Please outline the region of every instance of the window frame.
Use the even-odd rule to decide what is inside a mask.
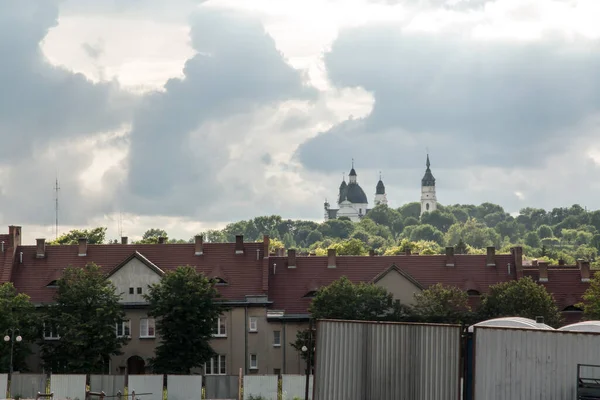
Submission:
[[[250,354],[249,361],[249,369],[252,370],[258,370],[258,355],[256,354]],[[253,363],[253,359],[254,361],[254,366]]]
[[[216,322],[216,326],[213,326],[213,332],[212,336],[218,338],[226,338],[227,336],[227,316],[221,316],[217,318]],[[222,325],[224,329],[224,333],[221,333],[221,327]]]
[[[256,317],[249,317],[249,332],[258,332],[258,318]],[[254,324],[254,328],[253,326]]]
[[[116,337],[122,337],[131,338],[131,321],[129,320],[124,320],[119,323],[115,323],[115,331]],[[122,335],[119,335],[119,326],[121,326]],[[125,332],[129,332],[126,335]]]
[[[43,339],[46,340],[52,341],[53,340],[58,340],[60,339],[60,335],[57,331],[59,330],[59,326],[55,326],[54,329],[51,326],[49,331],[50,335],[50,336],[47,335],[46,324],[44,321],[43,326]]]
[[[209,362],[205,363],[203,368],[205,375],[227,375],[226,355],[222,354],[218,354],[214,357],[210,358]],[[210,370],[206,368],[210,365]]]
[[[142,339],[146,339],[155,338],[156,336],[156,326],[155,319],[150,317],[146,317],[144,318],[140,318],[139,323],[140,321],[139,328],[139,338]],[[142,331],[143,325],[142,321],[146,321],[146,326],[145,333]],[[150,326],[151,324],[153,331],[153,335],[150,335]],[[152,323],[150,324],[150,320]]]
[[[273,347],[281,347],[281,331],[277,330],[273,331]],[[278,339],[276,342],[275,338],[279,338]],[[277,336],[276,334],[277,332]]]

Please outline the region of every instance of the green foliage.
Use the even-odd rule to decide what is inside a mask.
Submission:
[[[128,340],[123,337],[115,337],[115,325],[123,320],[124,313],[119,301],[121,295],[116,293],[115,287],[97,265],[90,263],[83,268],[68,267],[64,270],[63,275],[57,282],[58,288],[54,303],[43,308],[43,321],[46,330],[52,330],[60,335],[60,340],[41,341],[44,362],[47,367],[55,372],[72,373],[99,373],[107,371],[111,355],[121,355],[120,349]],[[38,337],[44,337],[41,330]]]
[[[468,296],[466,292],[452,286],[445,286],[439,283],[426,289],[419,293],[415,294],[415,302],[412,307],[413,311],[415,317],[424,322],[441,323],[458,323],[465,322],[470,319],[471,310],[468,304]]]
[[[589,286],[582,297],[583,301],[576,306],[583,309],[584,315],[586,319],[591,320],[596,320],[600,319],[600,272],[596,272],[590,281],[590,285]]]
[[[156,318],[157,330],[162,340],[155,350],[155,356],[151,361],[154,371],[163,374],[172,373],[189,374],[191,369],[195,367],[200,367],[215,354],[210,345],[210,341],[218,318],[227,309],[218,301],[220,297],[214,282],[198,272],[193,267],[185,266],[166,273],[159,283],[151,285],[148,294],[144,296],[149,303],[149,315]]]
[[[39,325],[34,305],[30,302],[30,298],[25,294],[17,292],[12,283],[5,283],[0,286],[0,333],[2,338],[9,329],[19,330],[13,336],[21,335],[22,339],[21,343],[15,342],[13,353],[13,367],[15,371],[26,371],[26,367],[25,358],[31,353],[30,349],[30,345],[38,339]],[[3,339],[0,343],[0,373],[5,373],[9,372],[10,362],[10,342],[5,342]]]
[[[543,316],[546,324],[555,327],[559,326],[562,318],[551,294],[548,293],[545,287],[536,283],[529,277],[525,277],[517,280],[500,283],[490,286],[488,293],[482,297],[481,305],[478,311],[479,317],[481,320],[500,317],[521,317],[534,319],[538,316]]]
[[[88,244],[103,244],[105,240],[107,228],[105,227],[98,227],[96,228],[79,230],[75,229],[68,232],[60,236],[55,240],[46,242],[49,245],[69,245],[78,244],[79,238],[87,238]]]

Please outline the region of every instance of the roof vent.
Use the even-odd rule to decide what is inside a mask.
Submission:
[[[535,321],[536,319],[536,323],[543,324],[544,324],[544,317],[542,316],[536,316]]]

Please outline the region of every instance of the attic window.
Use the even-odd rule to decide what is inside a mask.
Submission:
[[[467,295],[471,297],[479,296],[482,294],[479,291],[472,289],[468,290],[467,291]]]
[[[221,286],[226,285],[229,283],[223,279],[219,277],[215,277],[214,279],[217,285]]]
[[[311,291],[309,291],[302,297],[307,298],[314,298],[317,292],[318,291],[313,290]]]
[[[46,287],[51,288],[56,288],[58,287],[57,280],[54,280],[49,283],[48,284]]]
[[[565,311],[580,311],[578,312],[584,311],[581,308],[577,307],[574,305],[569,305],[562,310]]]

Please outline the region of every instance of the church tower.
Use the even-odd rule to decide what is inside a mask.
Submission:
[[[388,205],[387,204],[387,200],[385,192],[385,187],[383,182],[382,181],[381,174],[380,172],[380,177],[378,182],[376,186],[376,192],[375,196],[374,203],[376,206],[380,204]]]
[[[435,180],[430,169],[430,164],[429,155],[427,155],[426,170],[423,178],[422,178],[421,201],[421,215],[426,212],[434,211],[437,207],[437,203],[435,187]]]

